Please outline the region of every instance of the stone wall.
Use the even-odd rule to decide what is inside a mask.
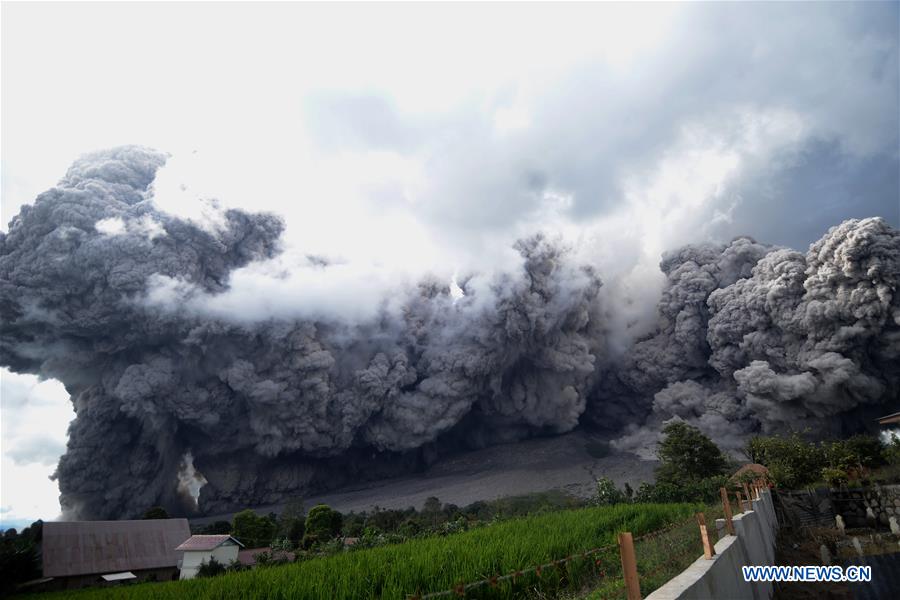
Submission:
[[[847,527],[864,527],[872,525],[867,518],[867,509],[871,508],[880,527],[888,527],[890,516],[896,516],[900,521],[900,485],[891,485],[854,489],[830,490],[831,500],[835,514],[842,516]]]

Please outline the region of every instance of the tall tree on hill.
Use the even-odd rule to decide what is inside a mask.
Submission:
[[[723,474],[727,471],[729,462],[720,449],[705,435],[698,429],[681,421],[675,421],[667,424],[663,429],[664,439],[660,442],[658,453],[661,463],[656,472],[657,482],[677,484],[687,481],[693,481]]]
[[[271,519],[267,517],[259,515],[251,509],[246,509],[234,515],[232,526],[232,535],[249,548],[256,547],[267,547],[271,542],[275,534],[276,528],[276,523]]]

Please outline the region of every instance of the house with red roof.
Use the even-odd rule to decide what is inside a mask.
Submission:
[[[183,557],[180,563],[180,579],[191,579],[195,577],[203,564],[208,563],[213,559],[225,566],[238,559],[239,550],[245,546],[231,535],[224,534],[220,535],[193,535],[174,549],[178,552],[183,552]]]

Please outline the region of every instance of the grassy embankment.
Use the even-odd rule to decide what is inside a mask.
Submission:
[[[84,600],[96,598],[151,599],[188,598],[216,598],[405,599],[411,594],[424,594],[450,589],[456,585],[524,569],[601,546],[614,545],[617,532],[627,530],[637,536],[689,518],[702,506],[694,504],[625,504],[613,506],[586,508],[513,519],[453,535],[412,540],[401,544],[348,552],[288,565],[227,574],[213,578],[181,582],[151,583],[107,589],[92,589],[66,594]],[[598,582],[602,571],[611,585],[618,575],[618,552],[613,548],[601,554],[601,565],[596,565],[595,556],[570,560],[564,569],[545,569],[540,576],[532,572],[517,578],[515,582],[503,581],[495,587],[484,585],[466,592],[466,598],[509,598],[527,595],[539,597],[555,596],[561,592],[570,594]],[[42,598],[58,598],[63,594],[46,594]]]

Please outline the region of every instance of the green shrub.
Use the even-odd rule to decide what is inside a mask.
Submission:
[[[147,510],[144,514],[142,518],[146,520],[161,519],[169,519],[170,517],[167,511],[162,507],[158,506],[154,506]]]
[[[290,556],[284,552],[271,552],[266,550],[258,553],[254,554],[254,559],[257,566],[262,567],[269,567],[287,564],[291,562]]]
[[[786,488],[796,488],[811,485],[822,479],[837,481],[848,480],[866,476],[868,470],[883,465],[889,461],[890,451],[879,439],[868,435],[855,435],[844,440],[825,441],[818,443],[806,441],[797,432],[786,436],[755,437],[748,443],[747,453],[753,461],[764,465],[769,468],[771,476],[777,485]],[[828,477],[824,476],[827,468]]]
[[[891,465],[900,465],[900,435],[892,432],[889,434],[889,440],[886,444],[884,450],[884,456],[887,463]]]
[[[602,506],[623,503],[627,501],[625,494],[616,487],[614,482],[610,479],[605,477],[601,477],[596,480],[596,494],[594,500],[595,505]]]
[[[290,552],[294,550],[295,546],[291,540],[287,538],[278,538],[273,540],[270,546],[273,551],[279,552]]]
[[[211,557],[208,562],[203,561],[198,569],[196,577],[200,578],[205,578],[223,575],[226,571],[226,567],[214,557]]]
[[[826,467],[822,469],[822,477],[827,484],[831,487],[842,487],[847,485],[849,480],[847,472],[843,469],[831,467]]]
[[[12,592],[18,584],[37,578],[41,576],[40,560],[37,553],[35,545],[29,540],[21,540],[21,534],[16,534],[15,530],[9,530],[5,533],[0,550],[0,588],[1,595]]]
[[[404,537],[409,538],[414,537],[421,532],[421,526],[415,519],[407,519],[398,527],[398,533]]]
[[[762,464],[768,468],[771,477],[778,486],[786,488],[796,488],[812,484],[820,478],[822,469],[827,465],[825,453],[821,447],[806,441],[796,432],[786,436],[756,436],[748,442],[746,452],[753,462]]]
[[[227,566],[226,569],[229,572],[234,572],[247,570],[251,567],[242,563],[237,559],[232,559]]]
[[[854,435],[844,441],[850,452],[855,458],[857,463],[864,467],[869,469],[876,468],[887,463],[885,456],[885,445],[877,438],[870,435]]]
[[[643,482],[635,493],[634,498],[634,503],[663,503],[696,502],[713,503],[718,501],[720,497],[720,488],[727,486],[728,478],[724,475],[696,480],[686,480],[676,483],[664,481],[652,484]]]
[[[220,520],[198,529],[198,533],[203,534],[210,534],[215,535],[230,534],[232,531],[232,527],[231,522]]]

